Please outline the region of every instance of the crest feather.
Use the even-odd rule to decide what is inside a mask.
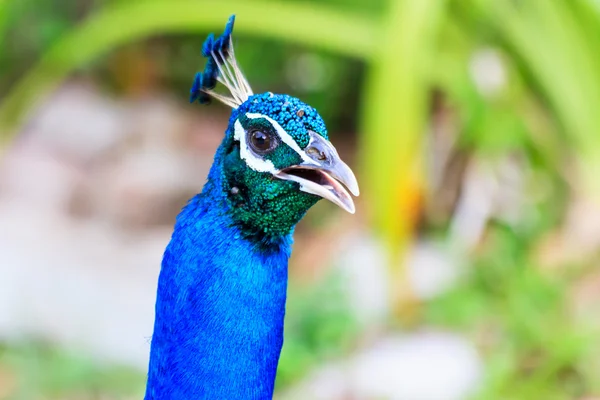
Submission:
[[[224,31],[222,35],[217,38],[211,33],[206,39],[202,47],[202,55],[208,59],[204,71],[196,74],[190,93],[190,103],[197,101],[202,104],[210,103],[211,96],[212,97],[233,108],[236,108],[248,99],[253,93],[249,84],[238,65],[235,57],[231,35],[234,27],[235,15],[232,15],[229,19]],[[229,90],[231,97],[220,94],[214,91],[218,81]]]

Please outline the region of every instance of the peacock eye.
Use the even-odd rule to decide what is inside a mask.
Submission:
[[[260,154],[264,154],[275,149],[278,144],[277,140],[270,134],[266,132],[258,130],[250,131],[249,138],[249,142],[252,148],[256,153]]]

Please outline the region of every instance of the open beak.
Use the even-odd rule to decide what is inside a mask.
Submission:
[[[319,196],[332,202],[352,214],[355,214],[355,206],[349,191],[355,196],[359,196],[359,187],[353,172],[340,158],[332,144],[321,136],[311,131],[311,140],[305,151],[305,162],[283,169],[273,175],[278,178],[299,183],[301,191]]]

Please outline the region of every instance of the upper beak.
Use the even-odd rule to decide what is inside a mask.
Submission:
[[[311,131],[311,140],[304,152],[304,163],[286,168],[273,175],[278,178],[291,181],[298,182],[302,191],[316,195],[331,201],[350,213],[355,214],[355,206],[353,200],[348,191],[356,196],[360,195],[357,181],[353,172],[340,158],[332,144],[321,136]]]

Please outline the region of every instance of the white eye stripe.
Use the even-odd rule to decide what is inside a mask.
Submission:
[[[261,158],[256,155],[250,150],[246,141],[246,132],[241,124],[239,120],[237,120],[234,125],[234,139],[240,143],[240,156],[252,170],[260,172],[268,172],[275,174],[279,172],[270,160]]]
[[[245,117],[252,119],[264,119],[272,125],[280,139],[284,143],[294,150],[302,159],[306,163],[310,163],[316,165],[320,165],[312,159],[301,149],[293,138],[282,128],[280,124],[268,116],[257,113],[247,113]]]

